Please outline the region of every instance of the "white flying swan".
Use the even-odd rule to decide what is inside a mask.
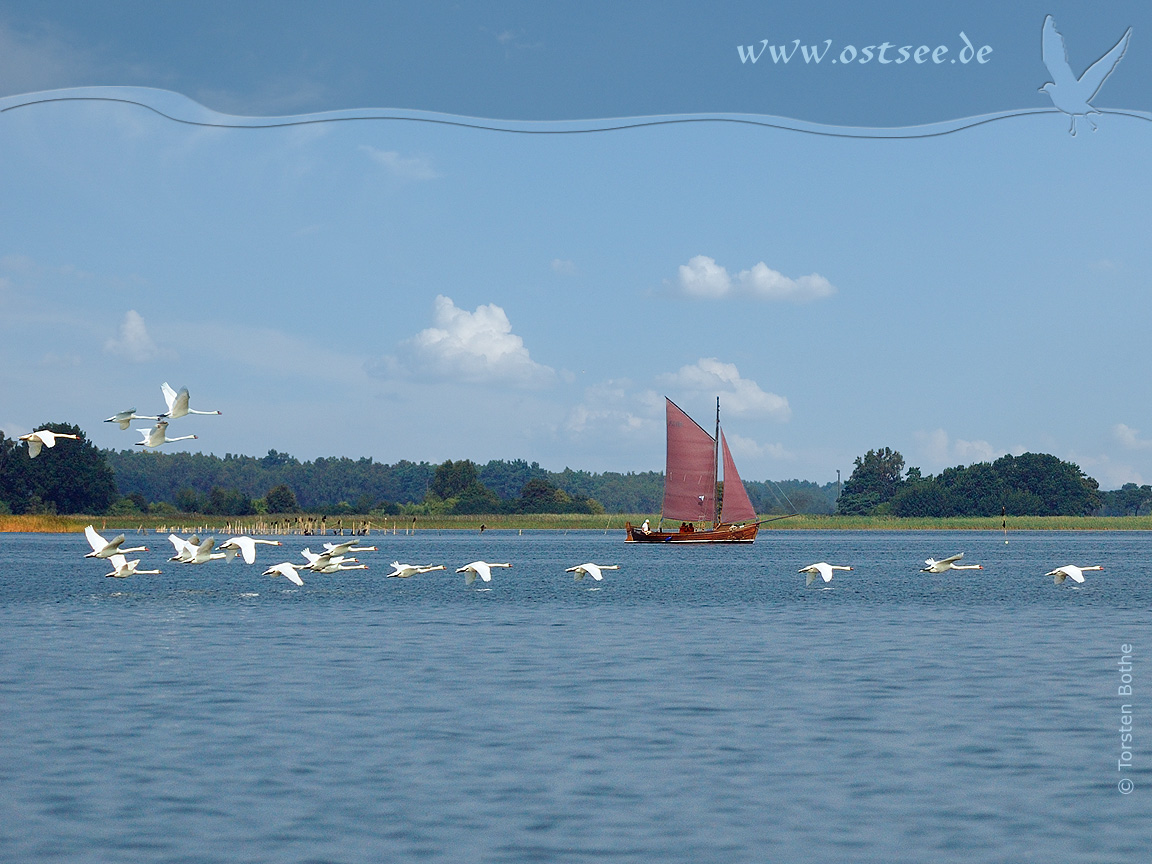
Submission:
[[[356,546],[354,540],[335,544],[328,542],[323,543],[324,550],[332,555],[342,555],[348,552],[378,551],[376,546]]]
[[[1083,567],[1079,567],[1072,565],[1064,565],[1045,574],[1045,575],[1054,577],[1054,583],[1058,585],[1063,583],[1066,578],[1071,578],[1075,583],[1083,584],[1085,580],[1082,572],[1089,571],[1100,571],[1104,568],[1100,565],[1096,565]]]
[[[92,525],[88,525],[85,529],[86,538],[93,551],[83,557],[102,558],[110,558],[114,555],[140,551],[148,551],[147,546],[121,548],[121,545],[127,537],[122,533],[109,542],[96,531]]]
[[[490,582],[492,578],[491,568],[509,568],[513,565],[509,563],[490,563],[482,561],[474,561],[456,570],[457,573],[466,573],[466,585],[471,585],[478,576],[483,582]]]
[[[922,568],[920,572],[942,573],[952,570],[983,569],[981,565],[976,564],[970,565],[961,565],[954,563],[964,557],[963,552],[937,561],[934,557],[925,560],[926,567]]]
[[[166,432],[168,425],[168,421],[162,419],[150,430],[139,430],[143,437],[143,441],[135,442],[136,446],[151,447],[157,447],[166,443],[171,443],[182,440],[197,439],[196,435],[179,436],[174,438],[167,437]]]
[[[213,415],[220,415],[221,411],[201,411],[188,408],[189,392],[187,387],[182,387],[179,392],[172,389],[166,381],[162,385],[162,392],[169,410],[162,416],[174,419],[190,414]]]
[[[139,560],[127,561],[124,555],[118,554],[114,554],[108,557],[109,562],[114,568],[113,572],[107,573],[105,577],[125,578],[133,575],[142,574],[161,574],[160,570],[138,570]]]
[[[168,560],[186,563],[195,555],[197,549],[201,542],[200,538],[194,534],[186,540],[174,534],[169,534],[168,539],[172,544],[175,550],[176,554]]]
[[[29,458],[35,458],[41,451],[42,447],[55,447],[56,439],[61,438],[80,440],[80,436],[66,433],[55,433],[45,428],[19,437],[19,440],[27,442]]]
[[[819,577],[827,584],[833,579],[833,571],[838,570],[850,571],[854,569],[850,566],[838,565],[832,565],[825,562],[819,562],[800,569],[798,572],[807,574],[806,579],[806,587],[810,585]]]
[[[571,572],[575,574],[575,580],[580,581],[587,575],[591,575],[595,581],[602,581],[603,577],[601,571],[606,570],[615,570],[619,569],[619,565],[597,565],[593,563],[586,563],[565,569],[565,572]]]
[[[162,419],[158,416],[144,415],[137,415],[134,407],[127,410],[118,412],[109,418],[106,418],[104,422],[112,422],[117,423],[122,430],[128,430],[132,420],[142,419],[149,420],[157,420]]]
[[[339,570],[360,569],[368,569],[366,564],[355,564],[356,558],[339,555],[334,556],[327,552],[321,553],[313,553],[309,548],[305,548],[301,553],[309,563],[300,568],[319,573],[331,573]]]
[[[237,554],[241,553],[245,562],[252,565],[255,561],[256,544],[279,546],[284,545],[279,541],[259,539],[243,536],[229,538],[217,547],[226,554],[229,564]]]
[[[274,577],[278,575],[283,576],[298,586],[303,586],[304,583],[297,571],[297,567],[290,563],[284,562],[273,566],[264,571],[262,575]]]
[[[213,552],[212,550],[215,543],[215,538],[209,538],[199,545],[191,556],[183,563],[196,564],[203,564],[213,560],[225,559],[229,556],[224,552]]]
[[[397,561],[392,562],[393,572],[387,574],[387,577],[407,578],[416,575],[434,571],[447,569],[442,565],[418,565],[404,564]]]

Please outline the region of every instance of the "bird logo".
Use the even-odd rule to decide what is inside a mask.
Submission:
[[[1076,119],[1082,116],[1095,132],[1097,127],[1089,115],[1102,113],[1091,105],[1092,100],[1125,54],[1131,34],[1131,26],[1113,47],[1089,67],[1077,78],[1070,66],[1063,36],[1056,28],[1053,17],[1047,14],[1042,29],[1042,53],[1043,61],[1053,79],[1042,86],[1039,90],[1048,94],[1056,108],[1071,117],[1070,135],[1076,136]]]

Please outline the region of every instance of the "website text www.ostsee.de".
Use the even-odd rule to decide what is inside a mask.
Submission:
[[[911,44],[901,45],[888,41],[858,47],[854,44],[845,44],[838,53],[833,50],[833,39],[827,39],[815,44],[804,44],[797,38],[783,44],[774,44],[767,38],[751,45],[737,45],[738,55],[743,66],[768,61],[771,65],[801,64],[868,64],[901,66],[905,64],[921,65],[966,64],[974,63],[982,65],[989,63],[993,48],[986,43],[978,48],[962,30],[958,42],[952,44],[920,45]]]

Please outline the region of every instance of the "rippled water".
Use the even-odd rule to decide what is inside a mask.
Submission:
[[[81,558],[87,547],[80,535],[0,535],[0,803],[0,859],[15,861],[487,861],[1122,862],[1143,860],[1152,838],[1146,728],[1152,536],[1140,533],[997,533],[791,532],[764,533],[755,545],[728,548],[624,546],[620,532],[452,533],[373,537],[381,551],[360,554],[372,569],[306,578],[303,589],[259,574],[319,538],[286,538],[285,549],[258,548],[258,564],[169,565],[167,541],[150,534],[142,566],[163,568],[163,575],[106,580],[106,562]],[[1122,703],[1135,705],[1135,770],[1118,773]],[[825,588],[806,588],[797,568],[818,560],[855,566]],[[1044,572],[1064,563],[1104,565],[1082,587],[1056,586]],[[923,558],[959,552],[984,571],[920,574]],[[514,564],[469,587],[451,570],[477,558]],[[620,564],[602,583],[576,582],[563,569],[585,561]],[[1134,696],[1117,697],[1123,643],[1135,645]],[[450,568],[405,580],[383,578],[396,559]],[[1125,775],[1135,783],[1131,795],[1116,788]]]

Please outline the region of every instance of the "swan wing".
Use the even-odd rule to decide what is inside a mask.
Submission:
[[[162,383],[162,394],[168,408],[168,414],[170,415],[173,410],[174,405],[177,395],[176,391],[166,382]]]
[[[92,525],[85,526],[85,536],[94,553],[95,552],[100,552],[108,545],[104,538],[96,531]]]

